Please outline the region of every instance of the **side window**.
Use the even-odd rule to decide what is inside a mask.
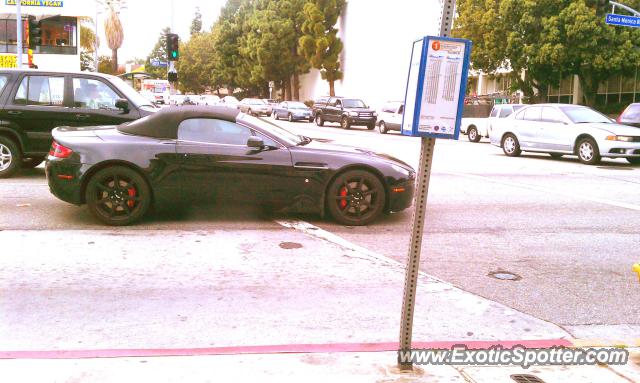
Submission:
[[[497,117],[499,110],[499,108],[497,107],[493,107],[493,108],[490,114],[490,117]]]
[[[63,106],[64,90],[64,77],[34,76],[25,76],[22,81],[16,94],[14,100],[14,104],[25,105],[58,106]]]
[[[539,121],[541,116],[541,109],[543,108],[537,107],[530,107],[524,111],[524,120],[535,121]]]
[[[335,106],[338,108],[342,107],[342,104],[340,100],[336,100],[335,102]]]
[[[8,76],[4,75],[0,75],[0,93],[3,91],[8,81]]]
[[[248,139],[252,134],[250,129],[234,123],[227,121],[215,119],[197,118],[182,121],[179,126],[178,131],[178,140],[207,143],[231,145],[246,145]]]
[[[282,145],[278,143],[274,140],[263,134],[259,132],[252,132],[253,135],[262,138],[263,141],[265,145],[273,147],[281,147]],[[246,139],[245,142],[246,144]]]
[[[556,123],[560,123],[564,122],[564,120],[560,112],[554,108],[548,107],[544,107],[542,111],[542,121],[547,122]]]
[[[116,100],[120,98],[110,87],[101,81],[93,79],[79,78],[74,78],[73,81],[74,107],[80,108],[116,110],[115,104]]]
[[[509,116],[509,115],[513,113],[513,111],[512,107],[503,107],[500,111],[499,118],[505,118]]]
[[[394,110],[392,105],[390,104],[385,104],[382,110],[383,112],[388,113],[394,113]]]

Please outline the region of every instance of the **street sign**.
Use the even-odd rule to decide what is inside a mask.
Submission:
[[[0,68],[16,68],[17,66],[17,59],[16,55],[9,55],[4,54],[0,55]]]
[[[616,14],[607,14],[605,20],[607,24],[614,25],[632,27],[636,27],[636,28],[640,27],[640,17],[628,16]]]
[[[471,46],[470,40],[443,37],[427,36],[422,39],[414,42],[405,98],[405,111],[402,124],[402,134],[412,136],[453,139],[458,139],[467,81]]]
[[[269,81],[269,85],[268,83],[269,88],[274,88],[275,84],[275,82],[273,81]]]
[[[166,67],[168,65],[167,62],[163,61],[155,60],[150,60],[151,66],[158,67]]]

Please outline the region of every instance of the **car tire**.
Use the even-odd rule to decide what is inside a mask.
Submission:
[[[145,215],[151,206],[151,190],[144,178],[137,172],[130,168],[122,166],[112,166],[100,170],[90,178],[85,191],[85,199],[91,214],[103,223],[112,226],[121,226],[128,225],[137,221]]]
[[[13,140],[6,137],[0,136],[0,178],[6,178],[10,177],[19,169],[22,162],[22,154],[17,144]]]
[[[337,176],[330,185],[326,194],[326,206],[333,219],[340,224],[350,226],[359,226],[366,225],[377,219],[384,209],[385,204],[386,192],[382,182],[375,175],[368,171],[356,169],[347,171]]]
[[[626,158],[626,159],[630,164],[635,165],[640,165],[640,158]]]
[[[477,129],[474,127],[469,127],[467,131],[468,139],[471,142],[478,143],[481,139],[480,135],[478,133]]]
[[[322,116],[319,114],[317,114],[315,118],[315,121],[316,125],[322,127],[324,125],[324,121]]]
[[[311,116],[308,120],[309,123],[313,123],[314,121],[314,120]]]
[[[289,113],[288,116],[288,120],[289,122],[293,122],[293,118],[291,113]]]
[[[280,119],[278,114],[274,112],[274,116],[275,120],[279,120]]]
[[[340,124],[341,128],[346,130],[350,129],[351,125],[349,122],[347,117],[342,117]]]
[[[379,131],[381,134],[385,134],[389,131],[388,130],[384,121],[381,121],[379,124]]]
[[[247,114],[249,114],[251,116],[255,116],[255,115],[251,109],[248,109]]]
[[[22,168],[28,169],[32,169],[36,167],[42,163],[45,159],[41,157],[37,157],[35,158],[31,158],[23,159],[22,164]]]
[[[367,124],[367,129],[370,130],[374,130],[375,128],[375,124],[369,124],[368,126]]]
[[[519,143],[514,134],[508,134],[503,137],[502,144],[503,151],[507,156],[512,157],[516,157],[521,155],[521,149]]]
[[[591,138],[585,138],[580,140],[578,144],[576,149],[578,158],[580,162],[584,164],[591,165],[595,165],[599,163],[601,159],[598,146],[595,141]]]
[[[563,157],[563,154],[557,153],[549,153],[550,156],[555,159],[559,159]]]

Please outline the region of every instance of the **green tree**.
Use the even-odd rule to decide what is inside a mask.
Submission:
[[[113,63],[112,58],[108,56],[103,55],[99,57],[98,62],[98,72],[109,74],[117,74],[117,72],[113,70]]]
[[[303,34],[299,41],[299,51],[309,62],[313,67],[320,70],[322,79],[328,81],[330,89],[330,95],[335,96],[335,89],[334,85],[335,81],[342,79],[343,74],[340,70],[340,64],[339,57],[343,47],[341,40],[337,36],[337,30],[335,26],[340,15],[345,5],[345,0],[313,0],[304,5],[304,21],[301,28]]]
[[[229,0],[222,9],[220,16],[212,29],[212,36],[214,43],[214,49],[213,54],[216,58],[214,66],[215,70],[221,81],[228,90],[228,94],[233,94],[234,89],[246,85],[248,76],[246,73],[244,60],[239,51],[242,40],[244,24],[246,16],[251,8],[250,0]]]
[[[156,78],[166,78],[167,74],[167,67],[155,67],[151,65],[151,61],[168,62],[168,55],[166,49],[166,34],[170,33],[170,28],[165,26],[160,33],[157,41],[149,55],[147,57],[145,63],[145,71],[151,75]]]
[[[193,35],[201,32],[202,30],[202,17],[199,6],[198,8],[197,6],[194,17],[191,24],[190,31],[191,35]]]
[[[184,92],[202,93],[208,89],[218,89],[223,86],[220,77],[216,75],[215,67],[217,57],[212,54],[214,47],[214,40],[211,33],[205,32],[193,35],[188,42],[181,44],[180,48],[182,52],[181,58],[177,63],[177,68],[179,75],[179,89]]]
[[[84,17],[86,18],[81,18],[80,29],[80,46],[81,50],[80,54],[81,62],[81,71],[94,70],[96,66],[93,55],[98,48],[99,42],[96,38],[93,27],[93,19]]]

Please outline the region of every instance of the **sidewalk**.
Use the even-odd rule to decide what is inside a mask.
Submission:
[[[426,366],[424,375],[407,376],[394,374],[404,274],[402,267],[370,252],[357,250],[275,224],[268,230],[243,230],[206,232],[132,231],[1,231],[0,241],[7,250],[0,259],[0,366],[1,376],[21,377],[21,381],[72,381],[76,382],[125,381],[214,381],[217,376],[229,377],[228,381],[390,381],[512,382],[509,373],[548,374],[559,382],[578,381],[617,382],[640,381],[637,365],[618,370],[631,378],[624,379],[610,369],[601,367],[573,367],[528,369],[487,367],[466,369]],[[413,335],[414,347],[482,341],[482,345],[524,343],[531,347],[572,344],[570,335],[558,327],[461,290],[422,274],[419,280]]]

